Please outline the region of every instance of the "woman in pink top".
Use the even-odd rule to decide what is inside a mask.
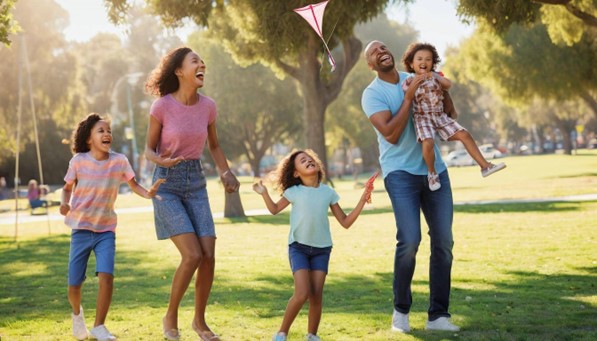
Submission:
[[[195,287],[195,314],[191,326],[202,340],[219,340],[218,336],[211,331],[205,320],[205,311],[214,276],[215,260],[215,230],[206,188],[206,181],[200,160],[206,142],[220,173],[221,179],[227,192],[237,191],[240,184],[230,169],[218,141],[216,126],[217,111],[213,100],[196,92],[204,85],[205,64],[198,54],[185,46],[169,52],[151,74],[146,84],[147,91],[158,98],[151,106],[146,148],[146,158],[155,163],[154,180],[167,179],[158,192],[163,200],[153,200],[157,239],[171,239],[181,255],[181,261],[173,276],[169,305],[163,320],[163,336],[169,340],[178,340],[180,336],[178,328],[178,309],[183,296],[196,270],[197,272]]]

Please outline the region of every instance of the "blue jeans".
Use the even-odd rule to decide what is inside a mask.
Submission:
[[[155,226],[157,238],[161,240],[185,233],[193,233],[200,237],[216,237],[215,228],[206,187],[206,179],[199,160],[185,160],[169,168],[156,166],[153,177],[154,182],[160,179],[167,179],[159,188],[157,194],[163,199],[152,198]]]
[[[397,229],[397,244],[395,252],[393,289],[394,293],[394,308],[399,312],[407,314],[411,308],[412,302],[411,284],[415,268],[416,256],[421,239],[421,232],[420,211],[422,210],[429,229],[431,249],[429,272],[430,304],[428,311],[429,320],[432,321],[440,317],[450,317],[448,311],[451,282],[452,250],[454,244],[452,235],[453,209],[453,201],[449,177],[447,170],[438,175],[442,186],[438,191],[430,191],[428,186],[427,175],[415,175],[402,171],[393,171],[385,177],[384,184],[392,203]]]

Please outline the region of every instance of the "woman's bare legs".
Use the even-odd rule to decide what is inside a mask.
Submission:
[[[197,273],[195,285],[195,315],[193,319],[193,325],[194,329],[197,328],[201,331],[210,331],[210,329],[207,325],[205,319],[205,312],[214,278],[215,264],[215,237],[201,237],[199,240],[202,252],[202,259]]]
[[[469,155],[473,158],[482,169],[486,169],[490,164],[483,156],[472,136],[468,131],[464,130],[460,130],[450,137],[448,140],[451,141],[457,140],[462,142]]]
[[[179,265],[175,272],[173,278],[168,309],[163,320],[164,326],[164,330],[178,329],[178,309],[181,301],[195,272],[198,268],[202,260],[202,251],[199,239],[194,233],[185,233],[170,238],[177,248],[182,257]]]
[[[290,328],[294,320],[309,297],[310,295],[311,288],[309,271],[305,269],[301,269],[296,271],[293,275],[294,279],[294,285],[295,287],[293,295],[289,300],[287,305],[282,323],[279,331],[288,334]]]
[[[318,328],[321,320],[323,303],[323,289],[326,277],[326,273],[322,271],[310,271],[310,284],[309,305],[308,328],[308,333],[315,335],[317,335]]]

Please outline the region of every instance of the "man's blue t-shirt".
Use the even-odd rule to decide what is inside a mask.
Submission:
[[[402,170],[414,175],[425,175],[429,172],[423,160],[421,144],[417,142],[417,139],[413,123],[412,114],[411,110],[407,124],[398,141],[396,144],[390,144],[374,126],[378,141],[380,155],[379,159],[384,179],[391,171]],[[404,72],[399,72],[400,81],[396,84],[389,83],[376,77],[363,92],[361,103],[363,110],[369,119],[373,114],[388,110],[392,113],[392,117],[396,115],[404,99],[404,92],[402,88],[402,84],[410,74]],[[438,174],[442,172],[447,168],[443,161],[438,147],[434,144],[435,158],[435,169]]]

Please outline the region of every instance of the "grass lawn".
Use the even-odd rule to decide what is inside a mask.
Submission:
[[[417,267],[413,283],[412,334],[391,333],[393,252],[395,245],[394,219],[382,182],[378,179],[372,203],[348,231],[331,218],[334,246],[324,297],[324,312],[319,333],[323,340],[591,340],[597,335],[597,233],[596,224],[597,202],[568,202],[515,204],[459,205],[455,208],[454,233],[455,238],[451,310],[454,322],[462,327],[461,333],[426,332],[424,328],[428,298],[428,268],[429,240],[425,234],[417,258]],[[225,340],[269,340],[280,325],[286,303],[293,289],[286,251],[288,211],[276,216],[257,216],[234,220],[216,219],[218,238],[216,276],[208,310],[208,324]],[[69,244],[68,229],[59,221],[50,221],[53,233],[49,236],[46,222],[20,223],[18,245],[13,241],[14,225],[0,225],[0,335],[3,340],[70,340],[70,314],[66,294],[66,278]],[[151,213],[120,214],[117,241],[115,291],[106,326],[122,340],[161,340],[161,320],[166,308],[171,277],[180,257],[170,241],[156,241]],[[554,155],[506,158],[508,169],[484,180],[475,167],[450,169],[454,198],[456,202],[586,194],[597,192],[597,154],[584,152],[577,156]],[[95,264],[92,256],[88,269],[83,299],[88,325],[93,324],[97,280],[93,274]],[[193,311],[192,286],[182,302],[179,318],[182,340],[197,340],[190,327]],[[353,207],[361,193],[351,181],[334,181],[345,210]],[[245,209],[265,208],[262,202],[250,189],[251,178],[243,179],[241,195]],[[213,180],[208,184],[214,212],[223,211],[223,193],[217,182]],[[293,324],[289,340],[302,340],[306,331],[306,312],[305,308]],[[148,201],[128,195],[120,195],[118,207],[148,205]]]

